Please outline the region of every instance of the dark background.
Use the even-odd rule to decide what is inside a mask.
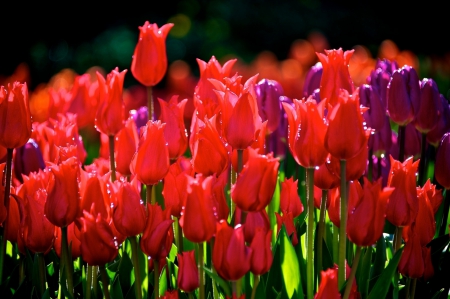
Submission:
[[[434,1],[427,1],[418,5],[411,2],[385,1],[351,1],[341,5],[336,1],[311,1],[217,0],[213,1],[191,0],[177,1],[153,1],[139,2],[129,1],[97,3],[61,2],[52,6],[39,4],[11,3],[3,6],[0,18],[0,76],[10,76],[21,62],[25,62],[30,70],[30,89],[42,82],[48,82],[51,76],[63,68],[71,68],[80,74],[93,66],[100,66],[108,72],[118,65],[120,70],[130,68],[132,55],[139,35],[138,27],[147,20],[160,26],[168,22],[176,23],[167,40],[168,63],[181,58],[190,64],[195,73],[198,68],[196,58],[208,61],[213,54],[218,58],[233,55],[248,63],[262,50],[270,50],[281,60],[286,58],[292,42],[297,39],[305,39],[313,31],[320,31],[328,40],[330,50],[342,47],[346,51],[357,45],[365,45],[375,58],[382,41],[389,39],[395,42],[400,50],[411,50],[421,59],[428,57],[444,57],[450,50],[448,41],[450,30],[448,11]],[[131,73],[126,76],[125,85],[136,84]]]

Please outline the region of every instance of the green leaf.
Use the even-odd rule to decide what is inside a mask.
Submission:
[[[381,298],[386,298],[387,292],[388,292],[390,283],[396,272],[399,261],[404,248],[403,247],[396,251],[394,257],[390,261],[388,265],[384,270],[369,294],[368,298],[372,298],[376,299]]]
[[[165,266],[161,272],[160,271],[159,282],[159,294],[161,294],[161,295],[165,293],[167,289],[167,281],[166,268]]]
[[[280,231],[280,251],[281,255],[280,259],[281,265],[281,270],[284,284],[286,291],[289,298],[293,298],[296,291],[298,295],[299,294],[303,294],[302,285],[300,279],[300,275],[299,264],[295,249],[292,245],[291,241],[287,235],[285,229],[282,228]]]
[[[204,266],[205,267],[203,267],[206,274],[212,278],[215,282],[219,284],[224,291],[226,295],[227,296],[231,297],[231,291],[228,282],[223,279],[217,274],[215,273],[210,269]]]
[[[357,280],[358,288],[363,299],[367,297],[368,293],[369,280],[370,274],[372,256],[373,248],[370,246],[366,248],[366,249],[358,268],[357,277],[356,275]]]
[[[111,298],[116,299],[123,299],[123,294],[122,289],[120,283],[119,275],[117,275],[113,281],[110,288],[110,292]]]
[[[385,267],[386,261],[387,260],[386,255],[386,245],[385,240],[383,236],[381,236],[377,242],[376,247],[375,260],[372,267],[371,280],[369,286],[369,291],[371,290],[374,284],[375,284]]]

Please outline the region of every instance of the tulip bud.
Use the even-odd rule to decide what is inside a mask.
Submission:
[[[267,129],[269,134],[276,130],[280,124],[281,112],[281,104],[279,98],[281,96],[283,96],[284,92],[282,87],[277,81],[273,80],[263,79],[255,85],[256,97],[257,102],[258,106],[258,111],[262,122],[268,120]]]
[[[323,71],[323,68],[321,62],[318,62],[310,68],[307,73],[305,79],[303,89],[303,97],[307,98],[315,93],[317,89],[320,89],[320,84]],[[319,102],[320,100],[316,101]]]

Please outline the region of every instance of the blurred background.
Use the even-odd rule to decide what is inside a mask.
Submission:
[[[111,1],[105,4],[67,3],[61,2],[56,6],[38,4],[4,3],[0,20],[0,84],[4,84],[14,78],[28,82],[31,91],[48,82],[56,73],[69,69],[78,75],[87,72],[93,67],[99,67],[107,73],[116,67],[129,70],[125,79],[125,88],[138,84],[130,70],[132,56],[139,34],[139,28],[147,20],[160,26],[170,22],[175,24],[167,39],[167,53],[170,66],[175,62],[181,77],[183,71],[198,77],[197,58],[207,61],[214,55],[221,62],[234,58],[238,59],[237,65],[243,73],[257,71],[262,76],[292,76],[300,78],[299,85],[307,69],[317,61],[314,52],[329,49],[355,50],[352,73],[356,85],[361,84],[376,58],[388,58],[411,64],[417,68],[420,78],[431,77],[437,81],[440,90],[448,99],[450,86],[450,47],[447,42],[449,25],[445,10],[434,1],[427,1],[415,6],[410,2],[396,2],[396,8],[392,7],[392,1],[381,0],[376,2],[356,1],[347,1],[343,4],[336,1],[290,0],[279,1],[257,0],[250,1],[236,0],[183,0],[179,1],[148,1],[144,2],[122,1],[114,7]],[[301,74],[292,75],[299,63]],[[158,86],[163,87],[168,83],[166,77]],[[295,89],[289,95],[295,97]],[[266,73],[261,70],[269,66]]]

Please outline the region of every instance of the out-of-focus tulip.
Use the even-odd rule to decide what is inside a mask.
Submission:
[[[329,123],[325,138],[325,147],[331,155],[340,160],[347,160],[357,155],[367,144],[367,135],[366,130],[363,125],[363,120],[360,107],[358,91],[351,95],[345,90],[341,89],[341,92],[337,101],[337,102],[328,115]]]
[[[402,163],[396,160],[390,156],[391,168],[388,179],[388,187],[394,187],[395,189],[389,198],[386,215],[386,219],[396,226],[403,226],[410,225],[415,218],[418,212],[418,207],[416,185],[416,174],[419,162],[419,159],[414,163],[412,157],[409,158]]]
[[[320,84],[320,98],[333,106],[337,104],[341,89],[345,89],[348,93],[352,94],[354,89],[353,83],[351,79],[348,66],[349,66],[350,59],[353,54],[354,50],[343,51],[340,47],[339,49],[325,50],[325,54],[321,53],[316,53],[323,67],[323,71]]]
[[[214,177],[212,176],[205,177],[198,173],[195,178],[188,177],[188,193],[184,208],[181,214],[180,224],[183,229],[184,236],[192,242],[197,243],[208,241],[212,237],[216,231],[216,224],[217,220],[215,216],[212,190],[214,181]]]
[[[173,95],[168,102],[165,101],[159,98],[158,99],[161,109],[161,114],[160,118],[161,122],[166,124],[164,130],[164,136],[168,144],[169,156],[170,160],[176,160],[179,156],[183,155],[186,150],[188,145],[187,132],[185,127],[184,118],[184,111],[187,99],[178,102],[178,95]]]
[[[298,180],[294,181],[292,177],[287,179],[281,183],[280,204],[280,210],[284,212],[292,212],[294,218],[298,216],[303,212],[304,208],[301,201],[300,197],[298,194]]]
[[[166,290],[165,294],[159,298],[163,299],[179,299],[178,290]],[[151,268],[150,266],[149,268]]]
[[[245,244],[243,227],[239,225],[234,228],[230,227],[226,221],[223,220],[217,224],[217,230],[214,247],[212,255],[212,260],[214,267],[219,275],[226,280],[232,281],[236,281],[243,277],[251,268],[251,263],[252,249],[246,246]]]
[[[135,122],[131,117],[125,123],[125,125],[123,129],[119,131],[115,137],[115,152],[116,170],[120,173],[124,175],[131,175],[130,164],[134,155],[138,148],[139,138]]]
[[[78,180],[80,168],[79,164],[76,158],[72,157],[58,165],[50,163],[49,168],[53,175],[49,177],[49,182],[47,190],[48,196],[45,203],[44,212],[49,221],[56,226],[60,227],[64,227],[73,222],[78,215],[80,201],[79,186]]]
[[[99,84],[99,95],[100,99],[95,120],[95,125],[98,131],[109,136],[114,136],[124,127],[125,113],[123,98],[123,84],[125,75],[127,70],[120,72],[117,67],[107,75],[106,79],[98,72],[96,73]]]
[[[95,217],[90,213],[84,210],[83,215],[80,219],[81,225],[80,239],[81,243],[81,255],[83,260],[88,264],[92,266],[103,266],[107,263],[115,259],[118,253],[118,245],[112,229],[107,221],[99,214]]]
[[[138,135],[140,135],[140,128],[145,126],[148,120],[148,108],[147,106],[143,106],[138,109],[129,111],[129,118],[131,118],[135,121],[137,130],[138,130]]]
[[[147,203],[148,216],[147,221],[140,243],[140,248],[145,254],[153,259],[159,260],[166,257],[170,251],[173,240],[173,231],[171,228],[173,222],[170,218],[169,210],[162,211],[161,207],[157,204],[153,205]]]
[[[83,128],[89,125],[94,125],[95,119],[95,114],[98,104],[98,82],[92,83],[91,82],[90,74],[86,74],[88,73],[78,76],[76,76],[73,85],[67,95],[68,106],[65,112],[73,113],[77,115],[77,125],[79,128]]]
[[[209,120],[205,118],[204,122],[199,119],[196,120],[199,122],[199,129],[195,133],[193,147],[191,147],[193,165],[195,173],[201,173],[206,176],[214,174],[219,175],[226,170],[229,164],[229,155],[228,150],[218,132],[215,125],[216,121],[216,117],[215,116]]]
[[[320,89],[320,84],[323,71],[323,68],[321,62],[318,62],[310,68],[307,73],[305,79],[303,87],[303,97],[307,98],[312,95],[316,92],[316,90]]]
[[[13,161],[14,168],[13,166],[15,176],[19,181],[23,183],[22,174],[27,175],[31,172],[36,172],[40,169],[45,169],[45,163],[42,154],[37,144],[33,139],[29,139],[27,143],[23,146],[16,149]]]
[[[364,184],[362,196],[354,197],[350,196],[348,210],[349,211],[346,230],[349,239],[358,246],[370,246],[377,242],[383,232],[387,204],[389,196],[391,195],[394,189],[392,188],[386,188],[382,189],[381,183],[381,179],[379,179],[372,184],[372,183],[364,177]]]
[[[338,287],[338,270],[334,268],[330,268],[325,271],[321,271],[321,278],[319,288],[317,293],[315,294],[314,299],[340,299],[341,297]]]
[[[422,135],[414,126],[412,122],[405,126],[405,137],[404,135],[405,140],[404,151],[405,157],[409,157],[411,156],[416,159],[420,158],[421,151]],[[394,132],[392,134],[392,144],[390,152],[390,156],[391,155],[398,158],[400,145],[399,144],[398,134]]]
[[[197,265],[195,259],[195,251],[194,250],[190,251],[184,252],[176,254],[179,262],[179,267],[177,279],[177,287],[187,293],[193,292],[197,288],[199,287],[199,277]]]
[[[280,124],[280,120],[282,116],[281,109],[281,103],[279,97],[285,95],[282,87],[276,80],[263,79],[255,85],[256,98],[258,106],[258,111],[262,121],[263,122],[267,120],[267,130],[269,134],[276,130]]]
[[[0,86],[0,145],[6,148],[13,149],[23,146],[31,136],[32,131],[31,116],[29,107],[27,83],[14,82],[12,85],[8,84],[7,88]]]
[[[268,204],[272,198],[276,186],[279,163],[278,159],[273,157],[271,153],[267,155],[259,155],[254,149],[249,149],[249,157],[247,162],[242,170],[239,174],[235,184],[232,187],[231,193],[232,199],[240,209],[246,212],[253,211],[258,211],[264,209]]]
[[[296,246],[299,242],[293,219],[293,216],[291,212],[283,213],[281,216],[279,213],[275,212],[276,217],[277,221],[277,235],[280,231],[283,224],[284,224],[286,231],[287,235],[291,237],[293,246]]]
[[[315,101],[310,97],[305,101],[294,100],[295,108],[283,102],[283,107],[286,112],[289,124],[289,131],[288,140],[289,148],[296,162],[302,166],[307,168],[319,166],[324,163],[327,157],[328,153],[324,145],[327,128],[327,126],[323,119],[323,114],[317,106]]]
[[[262,228],[257,228],[254,236],[250,246],[253,252],[252,254],[250,271],[256,275],[262,275],[269,271],[272,265],[273,257],[271,248],[271,244],[272,230],[266,231]]]
[[[420,91],[419,79],[416,70],[410,66],[406,65],[401,68],[394,71],[388,85],[387,96],[387,106],[388,114],[392,120],[400,126],[404,126],[414,120],[415,114],[419,109]]]
[[[188,181],[188,176],[193,176],[194,174],[193,167],[189,159],[181,155],[176,161],[177,162],[171,164],[168,172],[164,178],[164,182],[162,194],[163,194],[165,205],[166,208],[170,208],[171,214],[178,218],[182,215],[180,213],[188,195],[187,189]]]
[[[117,188],[117,203],[114,205],[112,218],[116,229],[122,234],[128,237],[135,236],[143,232],[146,224],[146,219],[145,208],[141,200],[140,194],[135,186],[136,184],[125,182],[116,181],[115,184]]]
[[[437,149],[435,163],[435,177],[438,183],[448,190],[450,189],[450,136],[450,132],[446,132],[443,136]]]
[[[167,64],[166,44],[165,44],[167,36],[170,30],[175,25],[171,23],[166,24],[159,28],[157,24],[153,24],[146,21],[143,26],[139,26],[140,33],[138,41],[135,48],[132,60],[131,71],[134,77],[142,84],[146,86],[154,86],[160,82],[164,76],[167,70],[168,62]]]
[[[154,185],[161,181],[167,173],[170,165],[169,160],[169,155],[167,143],[164,137],[164,128],[165,124],[163,124],[159,121],[148,121],[146,126],[142,128],[138,149],[132,160],[130,168],[131,172],[136,175],[138,180],[145,185]]]
[[[417,130],[421,133],[426,134],[436,126],[439,121],[439,118],[442,117],[443,108],[438,87],[436,83],[433,79],[424,78],[420,82],[420,95],[419,108],[415,115],[414,125]]]

